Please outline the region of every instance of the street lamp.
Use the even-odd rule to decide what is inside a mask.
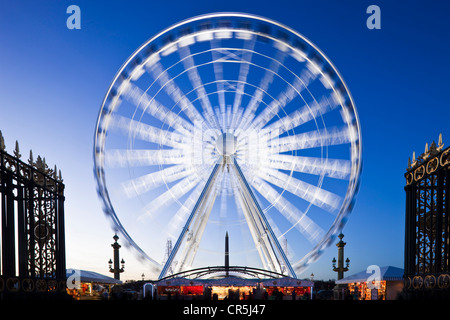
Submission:
[[[334,257],[332,260],[333,271],[337,272],[338,274],[337,280],[341,280],[344,276],[344,272],[349,271],[349,266],[350,260],[348,257],[345,261],[346,265],[344,268],[344,248],[346,244],[346,243],[342,241],[342,240],[344,236],[341,232],[338,237],[339,237],[340,241],[335,245],[338,247],[338,251],[337,268],[336,265],[336,260]],[[333,290],[334,290],[334,299],[337,300],[342,300],[344,296],[345,285],[341,284],[337,284]]]
[[[346,267],[344,267],[344,248],[346,244],[346,243],[341,240],[344,236],[342,233],[338,236],[340,240],[336,245],[338,248],[338,253],[337,268],[336,265],[336,260],[334,257],[332,261],[333,271],[334,271],[338,273],[338,280],[341,280],[343,277],[345,272],[349,270],[349,266],[350,260],[348,257],[345,261],[346,263]]]
[[[120,269],[119,268],[119,250],[121,247],[119,243],[117,241],[119,238],[116,233],[113,238],[115,241],[111,246],[113,247],[114,261],[114,263],[111,259],[108,261],[109,267],[109,271],[114,274],[114,278],[118,280],[120,280],[120,273],[124,273],[125,262],[123,258],[120,262],[122,265]],[[114,264],[114,267],[111,266]]]

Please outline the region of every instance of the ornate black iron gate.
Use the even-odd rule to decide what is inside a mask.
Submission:
[[[13,155],[6,153],[3,139],[0,131],[0,194],[1,198],[0,211],[1,226],[0,275],[0,297],[31,295],[46,295],[66,292],[66,284],[64,210],[64,185],[61,178],[61,174],[57,175],[57,168],[49,169],[44,160],[39,156],[34,161],[31,150],[28,164],[22,161],[17,142]]]
[[[417,158],[413,154],[413,160],[409,162],[407,171],[405,175],[406,179],[406,218],[405,241],[405,291],[409,298],[431,298],[450,297],[450,270],[449,266],[450,226],[450,205],[448,196],[450,189],[450,147],[443,150],[442,137],[440,135],[438,146],[433,142],[429,149],[427,143],[424,153]]]

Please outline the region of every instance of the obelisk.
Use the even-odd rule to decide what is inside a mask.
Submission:
[[[228,278],[229,272],[229,241],[228,232],[226,232],[225,241],[225,269],[226,275]]]

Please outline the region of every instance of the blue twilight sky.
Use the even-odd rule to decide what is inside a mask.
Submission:
[[[112,256],[112,232],[108,221],[103,215],[96,193],[92,158],[93,135],[99,109],[105,93],[115,73],[132,52],[153,35],[172,24],[193,16],[210,12],[233,11],[257,14],[280,22],[296,30],[311,40],[328,56],[343,76],[354,98],[361,122],[363,147],[363,170],[356,205],[343,231],[346,243],[345,256],[351,258],[350,273],[362,271],[371,265],[403,267],[404,227],[404,174],[408,159],[415,150],[417,155],[423,152],[425,144],[438,139],[439,133],[443,134],[444,143],[450,144],[449,116],[450,26],[448,19],[450,3],[439,0],[413,1],[318,0],[314,1],[290,0],[188,1],[172,0],[160,1],[17,1],[5,0],[0,3],[0,128],[5,138],[8,151],[12,152],[15,140],[19,141],[23,157],[27,159],[29,151],[44,156],[51,167],[55,164],[61,169],[66,187],[66,221],[67,267],[85,269],[107,274],[107,262]],[[331,269],[331,259],[338,253],[333,245],[301,277],[314,273],[316,279],[336,278]],[[123,248],[120,255],[128,262],[122,279],[139,279],[147,267],[136,261],[131,250]],[[381,30],[369,30],[366,26],[366,9],[373,3],[381,8]],[[70,30],[66,28],[67,6],[77,4],[81,10],[81,30]]]

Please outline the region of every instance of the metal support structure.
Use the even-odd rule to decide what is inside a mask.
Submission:
[[[171,253],[166,262],[159,276],[159,280],[165,277],[169,268],[170,268],[175,257],[182,244],[182,243],[186,236],[193,220],[200,208],[204,203],[204,199],[207,198],[219,171],[219,167],[221,167],[221,163],[217,162],[215,165],[210,176],[207,181],[203,190],[198,199],[181,232],[179,237],[176,242]]]
[[[234,166],[233,167],[237,172],[242,186],[241,190],[247,193],[246,199],[248,203],[251,203],[250,212],[255,225],[259,227],[258,234],[259,232],[258,243],[262,243],[266,253],[266,258],[270,260],[270,264],[272,268],[272,271],[276,271],[282,273],[282,268],[281,261],[283,262],[287,269],[290,276],[296,279],[296,274],[270,225],[253,192],[248,183],[237,161],[233,156],[232,161]],[[251,224],[253,222],[247,221]],[[275,254],[278,253],[279,257]],[[252,210],[252,206],[255,210]]]
[[[220,173],[223,173],[226,167],[232,172],[238,180],[240,185],[240,196],[244,209],[246,218],[256,246],[265,267],[274,272],[283,273],[283,264],[291,277],[296,278],[296,275],[289,261],[258,202],[234,156],[225,155],[218,160],[209,177],[176,242],[159,276],[159,279],[166,277],[168,271],[171,267],[175,257],[182,246],[184,244],[181,260],[178,262],[176,272],[181,272],[190,266],[194,258],[205,228],[216,197],[216,193],[214,189],[214,183]]]
[[[2,271],[2,275],[7,276],[15,276],[15,236],[14,202],[14,197],[13,192],[14,188],[11,176],[2,174],[1,179],[2,187],[1,185],[2,205]]]
[[[205,267],[197,268],[189,270],[185,270],[181,272],[170,275],[158,280],[168,280],[177,278],[182,277],[180,278],[196,279],[201,278],[207,275],[216,274],[223,274],[227,271],[224,266],[209,266]],[[229,266],[228,269],[229,274],[247,275],[254,278],[265,279],[271,278],[274,279],[285,277],[287,275],[274,272],[269,270],[251,267],[245,266]]]

